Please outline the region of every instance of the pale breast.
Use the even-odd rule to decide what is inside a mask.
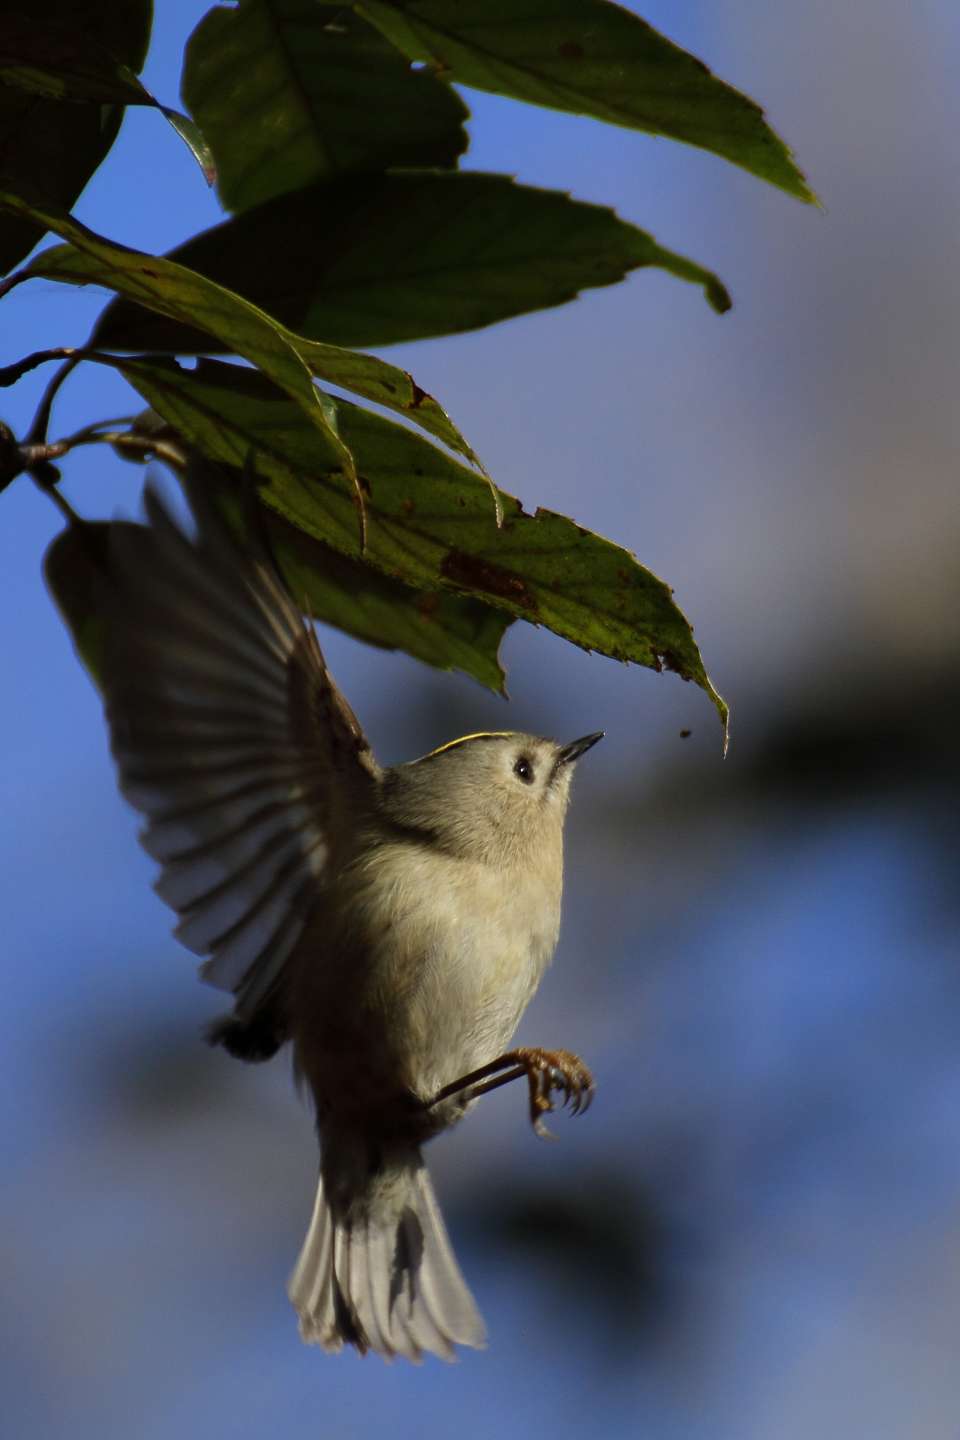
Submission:
[[[511,882],[496,868],[407,845],[385,845],[355,867],[350,884],[342,887],[337,928],[351,943],[350,975],[345,974],[335,947],[326,946],[325,967],[335,968],[341,978],[315,976],[315,1005],[324,1012],[323,1029],[356,1035],[356,1014],[365,1013],[369,1045],[391,1056],[401,1084],[424,1097],[503,1052],[554,951],[559,927],[560,876],[527,875]]]

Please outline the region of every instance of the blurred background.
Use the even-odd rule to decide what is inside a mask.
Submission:
[[[0,1391],[9,1436],[169,1437],[542,1435],[737,1440],[823,1436],[937,1440],[960,1432],[960,983],[957,873],[960,527],[955,461],[960,430],[958,11],[944,0],[770,6],[762,0],[650,1],[641,13],[763,104],[824,202],[818,213],[716,160],[675,144],[473,94],[471,168],[500,170],[607,205],[722,275],[736,308],[717,318],[695,289],[648,272],[568,306],[471,335],[389,351],[445,404],[504,488],[618,539],[673,585],[734,718],[729,759],[708,700],[673,676],[621,667],[518,623],[506,636],[510,706],[465,681],[325,633],[330,662],[385,761],[409,758],[464,730],[508,725],[571,737],[602,726],[609,737],[580,768],[570,826],[565,925],[555,965],[523,1024],[521,1039],[580,1051],[596,1071],[599,1096],[586,1119],[555,1118],[556,1145],[533,1139],[519,1087],[497,1092],[429,1156],[457,1251],[490,1327],[489,1351],[417,1369],[302,1348],[284,1290],[311,1209],[316,1161],[310,1116],[294,1097],[285,1062],[244,1069],[199,1040],[223,998],[197,985],[135,840],[137,819],[117,796],[98,700],[42,587],[40,557],[61,521],[25,478],[2,495],[3,797],[0,855],[5,991],[0,1021],[0,1106],[7,1159],[0,1197]],[[129,112],[116,147],[77,205],[79,218],[114,238],[160,253],[220,215],[189,156],[155,114]],[[41,346],[82,342],[105,296],[33,282],[3,300],[3,364]],[[65,491],[81,513],[137,515],[143,472],[96,450],[67,461]],[[120,379],[87,367],[61,392],[51,436],[140,406]],[[165,0],[144,80],[161,99],[176,104],[182,43],[206,6]],[[22,434],[47,376],[41,370],[2,396],[2,416]]]

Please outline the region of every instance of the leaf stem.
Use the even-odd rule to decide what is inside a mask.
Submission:
[[[76,352],[76,347],[57,347],[35,352],[14,363],[0,368],[0,388],[6,388],[13,385],[26,373],[42,364],[54,359],[72,358]]]
[[[28,444],[43,444],[46,440],[47,431],[53,402],[61,386],[75,367],[90,352],[81,348],[64,351],[69,357],[55,373],[45,389],[27,437]]]

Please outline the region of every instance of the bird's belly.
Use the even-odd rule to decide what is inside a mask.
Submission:
[[[378,1108],[397,1096],[429,1098],[445,1085],[495,1058],[506,1048],[553,952],[560,917],[518,894],[505,909],[499,878],[483,873],[469,875],[458,865],[438,883],[436,856],[430,858],[429,883],[405,862],[402,882],[390,889],[381,868],[373,893],[359,898],[335,924],[314,964],[305,955],[295,1021],[297,1064],[316,1095],[318,1109]]]

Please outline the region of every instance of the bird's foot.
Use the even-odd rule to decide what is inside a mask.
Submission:
[[[524,1047],[510,1053],[519,1071],[528,1077],[530,1118],[536,1133],[543,1138],[553,1138],[542,1118],[555,1109],[554,1095],[561,1096],[561,1107],[569,1107],[572,1114],[578,1114],[590,1107],[595,1088],[591,1072],[578,1056],[565,1050],[548,1050],[538,1047]]]
[[[577,1055],[564,1050],[547,1050],[540,1047],[521,1047],[511,1051],[443,1088],[428,1104],[432,1105],[461,1092],[467,1101],[524,1076],[528,1080],[530,1116],[534,1131],[543,1138],[553,1138],[542,1117],[556,1108],[553,1095],[562,1094],[561,1105],[576,1114],[586,1110],[592,1101],[595,1088],[591,1072]]]

